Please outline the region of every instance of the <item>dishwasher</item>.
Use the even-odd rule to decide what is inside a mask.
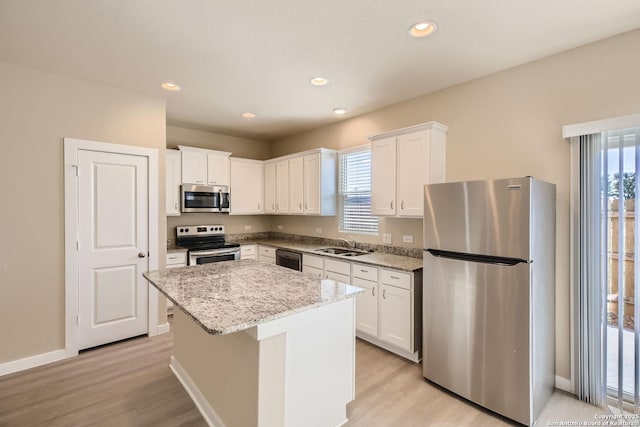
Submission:
[[[301,253],[284,249],[276,249],[276,264],[282,266],[298,271],[302,271],[302,255]]]

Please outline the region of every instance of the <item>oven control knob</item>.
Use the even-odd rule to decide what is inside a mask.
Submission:
[[[186,227],[185,232],[189,232],[189,229],[187,228]]]
[[[214,231],[214,228],[212,227],[211,226],[210,231]]]
[[[184,232],[184,229],[182,228],[178,231],[183,232]]]

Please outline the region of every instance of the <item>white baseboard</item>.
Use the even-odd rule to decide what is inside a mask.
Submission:
[[[573,389],[571,380],[567,378],[556,375],[555,378],[555,387],[558,389],[571,393],[573,393]]]
[[[40,354],[17,360],[3,363],[0,364],[0,376],[32,368],[54,362],[67,358],[66,350],[62,349],[46,353]]]
[[[170,363],[170,367],[179,381],[187,392],[209,426],[214,427],[226,427],[225,425],[215,411],[209,404],[201,392],[181,365],[173,356],[171,356]]]
[[[157,334],[155,335],[158,335],[170,332],[170,326],[168,322],[164,322],[166,323],[160,324],[158,325],[157,330]]]

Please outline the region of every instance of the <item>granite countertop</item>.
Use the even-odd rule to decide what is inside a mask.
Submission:
[[[405,256],[389,254],[381,252],[373,252],[358,256],[350,257],[324,253],[315,251],[318,249],[327,247],[332,245],[323,245],[299,242],[294,242],[283,240],[276,240],[269,239],[265,240],[253,240],[240,242],[243,244],[258,244],[293,250],[314,255],[329,257],[341,260],[397,269],[411,272],[423,269],[423,262],[422,258],[416,258]]]
[[[329,279],[313,279],[291,269],[252,260],[238,260],[147,272],[143,274],[154,286],[207,332],[214,335],[228,334],[250,328],[256,325],[351,297],[363,291],[363,289]]]

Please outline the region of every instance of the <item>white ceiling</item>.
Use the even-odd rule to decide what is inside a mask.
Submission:
[[[265,140],[272,140],[340,120],[331,113],[333,107],[344,107],[352,117],[510,67],[640,27],[640,0],[220,0],[0,0],[0,60],[93,81],[155,97],[166,97],[168,123]],[[424,19],[436,21],[439,30],[429,39],[411,39],[406,32],[411,24]],[[159,88],[162,81],[174,81],[183,87],[182,92],[170,93]],[[310,86],[308,79],[320,75],[330,78],[330,85],[320,88]],[[248,110],[258,115],[249,121],[239,115]]]

